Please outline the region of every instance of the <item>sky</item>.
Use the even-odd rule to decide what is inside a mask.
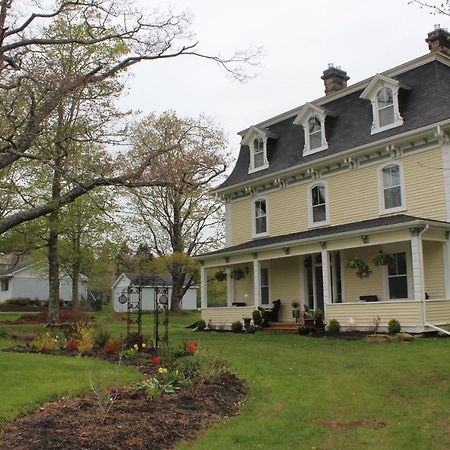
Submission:
[[[295,0],[229,0],[225,1],[199,0],[174,0],[169,4],[175,12],[188,11],[192,17],[191,29],[199,43],[199,49],[205,53],[224,56],[252,47],[262,47],[264,53],[256,76],[245,83],[234,81],[214,63],[194,57],[186,57],[154,62],[145,62],[135,66],[129,84],[129,93],[122,101],[122,107],[139,110],[144,114],[152,112],[160,113],[168,109],[175,110],[179,115],[194,117],[205,114],[214,118],[217,124],[223,128],[229,141],[229,149],[235,159],[238,155],[240,138],[236,132],[324,95],[323,81],[319,78],[330,62],[347,71],[350,85],[427,53],[428,49],[425,39],[436,23],[445,28],[450,28],[449,16],[435,16],[406,0],[379,0],[375,2],[362,0],[317,0],[311,1]],[[136,0],[141,8],[150,10],[156,6],[164,11],[168,3],[155,3],[149,0]]]

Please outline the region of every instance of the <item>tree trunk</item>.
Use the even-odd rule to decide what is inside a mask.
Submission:
[[[60,294],[59,289],[60,285],[59,268],[58,245],[58,238],[59,216],[58,210],[57,210],[50,214],[50,225],[48,257],[49,275],[49,293],[48,316],[48,323],[56,323],[59,319],[59,300]]]
[[[181,303],[183,295],[183,287],[185,276],[180,270],[177,270],[172,273],[172,287],[171,302],[171,306],[170,310],[173,312],[181,312]]]
[[[72,258],[73,256],[72,265],[72,272],[71,276],[72,280],[72,309],[80,309],[81,306],[80,301],[79,285],[80,277],[81,266],[80,259],[80,238],[79,233],[77,228],[76,236],[73,236],[72,249]]]

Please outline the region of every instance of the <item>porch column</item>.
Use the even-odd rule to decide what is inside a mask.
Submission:
[[[322,243],[322,248],[321,254],[322,264],[323,286],[323,291],[324,305],[331,304],[331,279],[330,264],[329,251],[326,250],[326,243]]]
[[[422,240],[420,234],[423,228],[412,228],[411,231],[412,236],[411,239],[412,268],[413,274],[413,282],[414,300],[425,300],[424,270],[423,263],[423,257]]]
[[[201,262],[200,271],[200,282],[201,306],[202,310],[207,308],[207,272],[206,267],[205,267],[203,262]]]
[[[231,308],[232,304],[234,296],[234,281],[231,276],[231,268],[226,268],[226,272],[227,278],[226,277],[227,283],[227,306]]]
[[[256,257],[255,256],[253,263],[253,270],[254,298],[254,305],[257,307],[261,305],[260,294],[260,264]]]

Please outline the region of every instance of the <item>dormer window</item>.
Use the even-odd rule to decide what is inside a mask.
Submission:
[[[303,156],[305,156],[319,152],[328,148],[328,143],[326,139],[325,120],[326,116],[333,114],[318,106],[308,103],[303,108],[293,123],[302,126],[304,130],[304,138],[305,142],[304,147],[302,150]]]
[[[266,128],[260,128],[252,126],[246,133],[242,140],[242,145],[248,146],[250,154],[250,157],[248,173],[256,172],[268,168],[269,164],[267,156],[267,145],[269,137],[275,140],[276,136]]]
[[[370,100],[372,105],[372,110],[373,120],[371,130],[371,134],[375,134],[381,132],[403,125],[403,119],[399,111],[398,94],[400,88],[409,89],[406,85],[401,85],[397,80],[377,74],[362,93],[360,98]]]

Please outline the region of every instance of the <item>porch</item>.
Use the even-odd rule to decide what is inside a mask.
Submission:
[[[375,221],[365,221],[356,231],[342,232],[343,226],[314,230],[316,236],[310,239],[302,236],[298,240],[275,238],[279,241],[274,245],[270,242],[271,238],[253,242],[250,249],[236,250],[230,248],[204,256],[201,260],[201,279],[202,319],[227,328],[235,321],[252,316],[252,312],[260,306],[270,307],[273,300],[281,299],[279,322],[294,323],[292,302],[298,302],[302,310],[306,307],[323,310],[325,323],[334,318],[339,321],[343,329],[370,330],[376,326],[381,330],[387,329],[388,321],[394,318],[400,321],[403,330],[413,332],[431,331],[432,327],[450,323],[450,297],[448,224],[403,216],[405,221],[377,228]],[[208,307],[207,283],[217,271],[224,271],[227,291],[227,306]],[[360,273],[348,262],[352,260],[363,261],[367,268],[366,273]],[[380,255],[389,255],[389,261],[382,264],[375,264]]]

